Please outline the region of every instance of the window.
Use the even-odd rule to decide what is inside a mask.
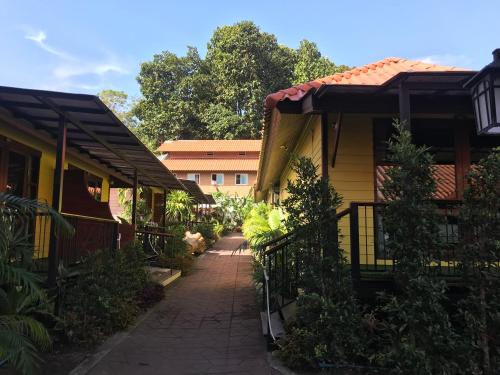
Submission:
[[[213,157],[214,155],[214,153],[212,152],[208,152],[205,154],[209,157]]]
[[[239,173],[235,175],[235,184],[238,185],[248,185],[248,174],[243,174]]]
[[[187,176],[187,180],[193,181],[197,183],[198,185],[200,182],[200,174],[196,173],[188,173]]]
[[[246,152],[244,151],[240,151],[239,154],[239,156],[246,156]]]
[[[102,191],[102,187],[103,179],[99,177],[89,173],[87,175],[87,188],[89,193],[96,201],[101,202]]]
[[[223,185],[224,183],[224,174],[220,173],[213,173],[211,176],[211,184],[214,185]]]

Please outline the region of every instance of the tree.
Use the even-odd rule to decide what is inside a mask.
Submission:
[[[155,55],[152,60],[142,64],[138,79],[143,97],[134,105],[133,113],[141,121],[137,128],[138,134],[156,147],[165,140],[182,139],[230,139],[259,138],[263,113],[263,101],[268,94],[290,86],[295,82],[316,78],[342,70],[345,66],[337,66],[320,54],[315,44],[304,40],[298,51],[279,44],[275,36],[262,31],[251,21],[243,21],[233,25],[220,27],[215,30],[208,44],[206,58],[201,58],[196,48],[189,47],[186,56],[179,56],[167,51]]]
[[[202,139],[208,136],[205,126],[200,119],[199,115],[204,106],[208,104],[212,89],[212,84],[211,80],[204,70],[204,63],[200,57],[196,48],[189,47],[186,56],[180,57],[168,51],[155,55],[152,61],[142,63],[138,79],[143,97],[134,105],[133,112],[140,121],[137,131],[145,139],[157,146],[163,141],[171,139]]]
[[[387,245],[397,266],[395,276],[396,284],[401,293],[391,296],[384,295],[381,301],[386,303],[380,310],[385,318],[383,325],[383,335],[390,344],[379,357],[384,365],[395,369],[395,373],[412,374],[449,374],[458,372],[455,360],[456,335],[452,329],[448,314],[444,308],[446,283],[442,280],[437,280],[430,271],[432,262],[440,262],[439,218],[437,210],[432,201],[436,186],[433,176],[433,159],[427,148],[414,145],[411,139],[411,133],[400,122],[395,122],[395,134],[389,142],[390,159],[394,166],[388,170],[382,191],[387,204],[383,212],[384,229],[388,237]]]
[[[468,186],[464,195],[464,203],[460,213],[460,227],[463,232],[459,254],[460,264],[463,272],[464,282],[468,287],[469,293],[461,305],[461,314],[459,321],[465,322],[465,352],[464,356],[469,373],[477,373],[492,374],[500,367],[500,354],[497,339],[500,334],[500,274],[498,264],[500,256],[500,148],[496,148],[485,158],[473,167],[467,178]]]
[[[340,65],[338,66],[326,57],[322,55],[315,43],[307,40],[302,40],[299,47],[296,52],[296,61],[293,73],[293,84],[298,84],[310,81],[319,78],[335,74],[350,69],[347,65]]]
[[[117,117],[121,121],[127,126],[133,130],[136,126],[136,119],[133,114],[131,110],[133,103],[129,99],[128,95],[124,92],[110,89],[105,89],[98,93],[98,95],[101,100]]]
[[[294,59],[293,50],[283,46],[279,45],[275,36],[261,31],[253,22],[243,21],[231,26],[223,26],[216,29],[208,45],[206,63],[215,82],[216,96],[216,101],[241,118],[244,128],[240,131],[241,135],[247,138],[257,138],[260,133],[263,114],[263,101],[266,95],[290,85]]]

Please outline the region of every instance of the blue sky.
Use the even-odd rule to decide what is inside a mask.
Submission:
[[[478,69],[491,61],[491,51],[500,45],[500,1],[467,1],[463,0],[373,1],[358,0],[354,2],[335,0],[283,1],[261,0],[243,1],[185,1],[47,0],[0,0],[0,85],[4,85],[74,92],[95,93],[105,88],[122,90],[134,96],[139,95],[139,89],[135,79],[141,62],[151,59],[154,54],[166,50],[184,55],[187,45],[196,46],[204,55],[207,43],[215,27],[251,19],[265,31],[275,34],[280,43],[296,48],[303,38],[316,42],[323,53],[336,62],[353,66],[365,64],[390,56],[396,56]]]

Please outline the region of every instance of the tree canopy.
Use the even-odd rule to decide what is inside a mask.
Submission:
[[[230,26],[221,26],[216,29],[208,43],[206,57],[202,58],[196,48],[188,47],[185,57],[167,51],[154,55],[152,60],[143,63],[137,78],[143,97],[133,105],[133,114],[138,121],[136,130],[139,136],[148,143],[156,145],[167,139],[234,139],[259,138],[263,114],[263,101],[268,94],[295,84],[348,69],[343,65],[337,66],[326,57],[322,56],[315,43],[303,39],[298,49],[293,49],[279,44],[275,35],[261,31],[253,22],[243,21]]]

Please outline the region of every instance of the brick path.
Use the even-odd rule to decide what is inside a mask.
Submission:
[[[231,253],[243,240],[241,236],[234,234],[219,240],[210,252],[199,258],[188,275],[176,281],[174,285],[167,290],[165,299],[158,308],[135,328],[130,335],[105,356],[88,374],[96,375],[105,374],[121,375],[136,374],[160,374],[164,375],[191,374],[254,374],[259,375],[280,374],[268,366],[264,339],[261,332],[261,326],[254,287],[251,281],[251,256],[247,253],[230,257]]]

